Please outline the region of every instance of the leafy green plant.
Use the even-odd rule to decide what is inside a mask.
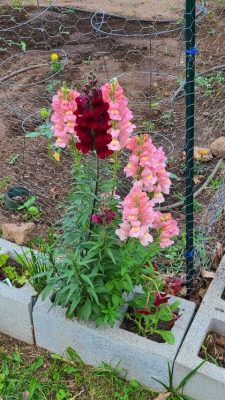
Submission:
[[[55,92],[57,89],[58,88],[61,86],[61,81],[59,80],[51,79],[53,80],[49,80],[47,86],[46,91],[47,89],[47,92],[51,94]]]
[[[151,133],[155,128],[155,123],[153,121],[149,120],[147,122],[146,120],[143,124],[144,130],[145,128],[147,132]]]
[[[172,328],[178,316],[174,313],[178,313],[180,301],[176,301],[172,303],[168,303],[169,297],[164,291],[165,284],[163,283],[159,273],[151,263],[147,263],[143,269],[140,280],[140,285],[144,288],[142,293],[136,294],[129,304],[133,307],[134,311],[133,315],[127,314],[127,318],[135,323],[138,333],[142,336],[148,337],[150,335],[156,334],[162,337],[168,344],[175,344],[175,338],[170,329]],[[168,323],[169,330],[163,330],[160,326],[160,322]]]
[[[6,254],[0,254],[0,268],[10,281],[13,284],[17,286],[23,286],[28,280],[29,275],[27,271],[22,269],[20,272],[18,272],[16,267],[12,266],[11,267],[9,263],[8,265],[9,256]]]
[[[49,123],[45,123],[41,125],[34,131],[31,131],[26,134],[26,137],[29,138],[46,137],[47,139],[51,139],[53,135],[51,128],[51,124]]]
[[[46,108],[41,108],[39,112],[40,117],[44,119],[47,119],[49,117],[50,113],[50,111]]]
[[[15,165],[18,160],[20,156],[20,154],[15,154],[13,155],[12,155],[8,162],[10,165],[15,166]]]
[[[22,9],[22,5],[20,1],[18,0],[12,0],[12,5],[13,9],[20,11]]]
[[[11,176],[8,176],[4,177],[4,178],[0,180],[0,190],[3,189],[5,189],[10,182],[12,181],[12,177]]]
[[[46,241],[40,238],[36,241],[36,245],[38,248],[38,252],[30,248],[28,252],[23,250],[21,254],[17,254],[17,261],[23,268],[23,269],[27,271],[29,276],[29,280],[32,285],[37,293],[40,294],[46,286],[46,273],[49,269],[56,270],[55,264],[54,253],[55,253],[54,246],[54,236],[51,232],[48,236],[48,240]]]
[[[21,205],[17,207],[18,212],[19,211],[23,210],[26,212],[27,218],[39,218],[41,213],[38,207],[34,205],[36,201],[36,196],[32,196],[28,198],[28,200]]]

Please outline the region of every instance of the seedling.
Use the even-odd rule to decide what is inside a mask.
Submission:
[[[10,165],[15,166],[16,163],[20,156],[19,154],[14,154],[16,155],[12,155],[8,162]]]
[[[47,119],[49,117],[50,113],[50,112],[49,110],[45,108],[41,108],[39,112],[40,117],[43,119]]]
[[[6,176],[6,177],[0,180],[0,189],[5,189],[10,182],[11,182],[12,178],[11,176]]]
[[[28,218],[39,218],[40,216],[40,212],[39,208],[33,205],[36,201],[36,196],[31,196],[25,203],[20,206],[17,207],[17,209],[18,211],[23,210],[25,210],[26,213]]]
[[[17,268],[8,264],[9,256],[6,254],[0,254],[0,268],[10,282],[11,283],[17,286],[17,285],[22,286],[28,281],[29,274],[28,273],[26,270],[22,270],[21,273],[19,273],[17,272]]]
[[[147,121],[146,120],[143,124],[144,129],[145,128],[147,132],[151,133],[155,128],[155,123],[150,120]]]
[[[29,138],[46,137],[47,139],[51,139],[53,135],[52,129],[51,128],[51,124],[49,123],[45,123],[41,125],[34,131],[31,131],[26,134],[26,137]]]

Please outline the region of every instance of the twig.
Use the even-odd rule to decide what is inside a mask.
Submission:
[[[80,396],[83,392],[84,394],[84,389],[82,389],[79,393],[72,397],[70,400],[73,400]]]
[[[201,194],[203,190],[207,187],[210,182],[214,177],[218,171],[223,161],[223,158],[221,158],[217,163],[215,167],[207,179],[199,189],[195,192],[193,196],[195,198]],[[164,211],[169,210],[180,207],[184,205],[184,200],[182,200],[180,201],[167,206],[159,207],[158,210],[160,211]]]
[[[7,75],[0,79],[0,83],[1,83],[21,73],[34,69],[41,67],[48,66],[48,64],[35,64],[37,65],[33,65],[23,68],[22,68]]]

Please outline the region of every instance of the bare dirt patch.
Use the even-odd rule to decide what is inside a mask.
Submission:
[[[160,19],[167,20],[175,20],[178,18],[182,17],[182,12],[184,8],[184,0],[144,0],[140,1],[132,0],[105,0],[104,2],[101,0],[97,0],[94,2],[90,0],[53,0],[52,3],[54,6],[67,7],[74,7],[89,11],[104,11],[105,13],[114,14],[122,16],[136,18],[144,20]],[[49,6],[49,2],[45,0],[39,0],[39,4],[44,7]],[[26,6],[33,5],[33,2],[27,0],[20,2]],[[11,5],[11,2],[2,0],[2,5]]]

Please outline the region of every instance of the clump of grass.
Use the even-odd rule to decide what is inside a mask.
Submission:
[[[68,348],[69,361],[56,354],[50,355],[46,352],[24,344],[18,345],[14,340],[10,350],[0,346],[0,398],[4,400],[19,400],[23,399],[36,400],[59,400],[70,399],[89,400],[93,399],[100,400],[110,400],[114,399],[125,400],[153,400],[157,394],[141,386],[134,380],[128,382],[120,377],[121,371],[113,368],[106,364],[96,369],[85,366],[81,359],[74,350]]]

